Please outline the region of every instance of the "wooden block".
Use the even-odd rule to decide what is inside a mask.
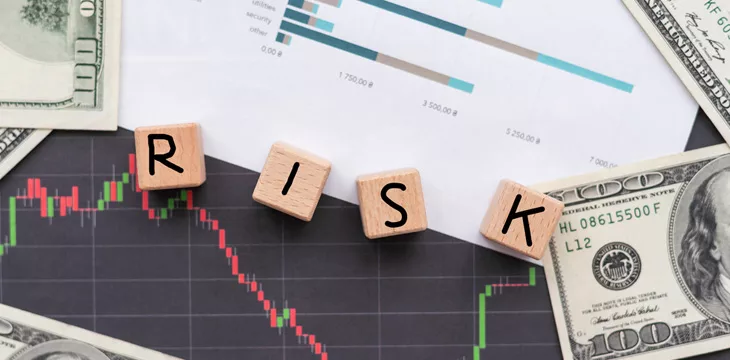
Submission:
[[[547,245],[562,214],[564,204],[557,200],[509,180],[502,180],[499,185],[481,225],[480,232],[489,239],[498,242],[519,252],[536,259],[542,258]]]
[[[253,193],[253,199],[260,203],[305,221],[311,221],[331,169],[330,162],[310,153],[283,143],[277,142],[272,146],[263,169]]]
[[[373,239],[426,230],[428,226],[425,205],[419,172],[415,169],[402,169],[393,171],[361,176],[357,180],[358,196],[361,216],[365,234],[369,239]]]
[[[135,140],[137,167],[137,174],[140,190],[154,190],[196,187],[205,182],[206,178],[205,163],[200,126],[195,123],[144,127],[135,128]]]

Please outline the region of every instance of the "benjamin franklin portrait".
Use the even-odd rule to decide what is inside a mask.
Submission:
[[[704,311],[725,322],[730,322],[730,157],[725,156],[709,164],[699,171],[688,185],[683,194],[675,220],[676,231],[674,239],[680,243],[675,245],[677,267],[687,289]],[[676,223],[682,224],[683,231]],[[683,209],[681,202],[685,203]]]

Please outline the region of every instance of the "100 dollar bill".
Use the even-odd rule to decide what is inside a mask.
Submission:
[[[120,65],[122,0],[0,0],[0,127],[28,128],[117,130]]]
[[[713,147],[625,167],[611,169],[598,173],[534,187],[565,203],[565,208],[544,260],[546,275],[563,355],[567,359],[608,359],[628,357],[632,359],[676,359],[730,347],[730,147],[720,145]]]
[[[695,99],[715,125],[726,141],[730,142],[730,0],[622,0],[657,47]]]
[[[62,323],[4,305],[0,305],[0,360],[181,360],[170,356]]]

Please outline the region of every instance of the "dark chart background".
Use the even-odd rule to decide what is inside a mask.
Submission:
[[[248,281],[255,279],[274,307],[296,309],[296,322],[306,334],[314,334],[331,360],[442,360],[473,359],[473,346],[479,343],[479,294],[485,292],[485,285],[527,283],[531,264],[431,231],[377,241],[367,240],[363,235],[357,206],[324,196],[311,223],[304,223],[252,202],[251,195],[259,174],[207,157],[208,182],[193,191],[194,204],[207,210],[206,218],[215,218],[238,257],[240,270]],[[149,219],[148,212],[142,210],[142,196],[129,184],[124,187],[123,200],[104,204],[105,211],[61,214],[57,206],[52,217],[41,217],[39,200],[17,200],[17,245],[0,258],[0,302],[187,359],[209,360],[224,359],[322,359],[291,327],[274,328],[255,292],[232,276],[229,260],[218,246],[218,235],[211,222],[200,222],[200,210],[186,210],[184,201],[178,201],[165,220]],[[55,132],[0,182],[0,235],[5,243],[9,235],[8,197],[22,195],[29,179],[39,179],[50,195],[71,196],[73,186],[78,186],[80,207],[94,207],[103,196],[105,180],[121,181],[134,148],[132,132],[121,130],[114,133]],[[486,298],[485,347],[480,359],[561,359],[559,346],[542,268],[537,266],[535,286],[494,286],[492,296]],[[688,147],[696,147],[718,142],[719,137],[706,119],[700,116]],[[162,209],[177,192],[151,193],[148,206]],[[702,359],[730,357],[723,352]]]

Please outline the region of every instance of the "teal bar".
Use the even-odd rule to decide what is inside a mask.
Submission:
[[[503,0],[479,0],[479,1],[496,7],[501,8],[502,4],[503,4]]]
[[[293,33],[309,39],[365,58],[374,61],[376,60],[378,53],[374,51],[336,38],[317,31],[312,30],[286,21],[282,21],[280,28],[285,31]]]
[[[282,43],[284,42],[285,35],[282,33],[278,33],[276,37],[276,41]]]
[[[543,54],[539,54],[537,60],[539,62],[553,67],[585,78],[614,88],[628,93],[632,92],[634,85],[610,77],[584,68]]]
[[[298,12],[289,8],[287,8],[284,13],[284,17],[301,23],[308,24],[310,17],[310,16],[303,13]]]
[[[129,173],[126,172],[122,174],[122,178],[123,178],[122,180],[123,184],[128,184],[129,182]]]
[[[97,208],[99,211],[103,211],[104,209],[104,205],[105,203],[103,199],[99,199],[97,203]]]
[[[289,0],[288,3],[288,5],[293,6],[298,8],[302,8],[304,4],[304,0]]]
[[[472,93],[473,91],[474,85],[464,81],[454,78],[450,78],[449,81],[448,86],[468,93]]]
[[[332,32],[334,27],[334,24],[328,21],[323,20],[321,19],[317,19],[315,23],[315,27],[328,32]]]
[[[467,29],[457,25],[408,8],[383,0],[360,0],[360,1],[382,9],[420,22],[431,26],[463,36],[467,33]]]

